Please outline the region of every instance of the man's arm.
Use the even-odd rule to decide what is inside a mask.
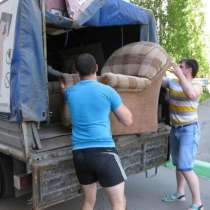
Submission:
[[[50,66],[47,66],[47,70],[49,74],[55,76],[59,78],[63,76],[63,73],[57,70],[56,70]]]
[[[126,126],[130,126],[133,122],[133,119],[132,114],[128,108],[123,104],[121,105],[119,105],[121,106],[114,111],[114,112],[119,121]]]
[[[49,74],[54,76],[58,78],[60,83],[60,87],[63,94],[65,90],[67,87],[68,87],[65,81],[64,75],[65,77],[65,75],[66,74],[60,71],[56,70],[50,66],[47,66],[47,70]]]
[[[192,100],[197,100],[202,93],[202,87],[198,85],[193,85],[192,82],[188,81],[184,75],[181,69],[178,66],[174,68],[173,72],[177,77],[179,80],[180,84],[182,87],[183,91],[188,98]]]
[[[124,105],[120,96],[118,92],[114,89],[110,87],[110,94],[109,96],[111,104],[111,110],[115,115],[120,122],[126,126],[130,126],[133,122],[132,114],[131,113],[129,109]]]

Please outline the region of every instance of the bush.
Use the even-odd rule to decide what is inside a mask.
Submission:
[[[203,93],[200,98],[200,103],[201,103],[207,100],[208,99],[210,99],[210,94],[208,90],[209,89],[204,89]]]

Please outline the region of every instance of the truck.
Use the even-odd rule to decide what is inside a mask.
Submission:
[[[66,201],[82,194],[75,173],[72,158],[71,129],[66,127],[61,120],[61,105],[62,97],[59,87],[58,76],[49,72],[49,66],[66,72],[74,73],[73,62],[75,55],[85,52],[91,53],[95,56],[100,69],[111,54],[117,49],[132,42],[143,41],[157,42],[157,38],[154,17],[150,11],[121,0],[92,0],[88,8],[76,19],[67,15],[66,7],[59,10],[56,6],[50,7],[50,1],[29,0],[0,0],[0,7],[0,140],[0,198],[22,195],[27,192],[32,193],[32,210],[41,210],[53,205]],[[167,161],[169,152],[168,145],[169,128],[164,121],[164,103],[160,100],[155,105],[154,113],[156,126],[148,132],[136,133],[125,135],[113,135],[122,163],[127,175],[131,175],[154,168],[157,173],[157,167]],[[161,79],[160,79],[157,93],[154,100],[158,101]],[[74,1],[82,7],[84,1]],[[54,0],[53,4],[57,2],[62,4],[66,2]]]

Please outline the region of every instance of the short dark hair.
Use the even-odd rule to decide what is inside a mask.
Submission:
[[[180,63],[184,62],[187,67],[192,69],[192,76],[194,79],[197,74],[199,69],[199,67],[198,62],[194,59],[190,59],[186,58],[184,60],[183,58],[180,62]]]
[[[87,53],[82,53],[84,54],[80,54],[77,59],[75,63],[76,70],[77,70],[80,76],[87,76],[95,73],[96,71],[96,61],[95,59],[91,54]]]

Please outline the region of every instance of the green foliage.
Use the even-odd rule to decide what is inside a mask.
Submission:
[[[206,88],[203,92],[203,93],[200,98],[200,101],[201,103],[209,99],[210,99],[210,94],[208,90]]]
[[[204,22],[204,15],[202,11],[203,5],[201,0],[133,0],[132,2],[138,5],[152,10],[154,14],[157,21],[157,26],[159,37],[160,45],[162,45],[173,58],[178,62],[182,58],[191,57],[197,59],[200,65],[200,75],[205,75],[209,73],[210,65],[205,53],[205,49],[203,32]]]

